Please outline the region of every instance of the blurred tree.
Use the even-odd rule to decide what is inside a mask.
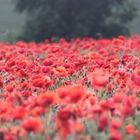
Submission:
[[[28,16],[26,22],[25,29],[19,38],[27,41],[41,41],[47,38],[57,37],[59,38],[63,37],[69,39],[76,37],[82,37],[87,36],[96,37],[100,36],[104,37],[108,37],[117,36],[121,34],[127,35],[129,34],[128,23],[135,17],[136,13],[136,8],[132,0],[14,0],[16,5],[16,9],[19,13],[26,12]]]

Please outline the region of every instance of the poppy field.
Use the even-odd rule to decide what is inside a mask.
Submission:
[[[91,38],[76,38],[68,42],[64,39],[61,39],[57,42],[53,42],[46,40],[42,43],[36,43],[32,42],[28,43],[20,41],[14,44],[0,43],[0,140],[140,140],[140,37],[137,36],[128,38],[120,35],[118,38],[108,39],[103,39],[95,40]]]

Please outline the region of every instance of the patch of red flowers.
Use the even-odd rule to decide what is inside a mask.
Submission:
[[[57,42],[51,42],[47,40],[41,43],[28,43],[20,41],[14,44],[0,43],[0,140],[34,139],[61,140],[73,139],[74,140],[94,140],[98,139],[109,140],[124,140],[133,139],[140,140],[140,59],[140,37],[137,36],[128,38],[121,36],[120,37],[111,39],[102,39],[96,40],[92,38],[74,39],[68,42],[64,39],[61,39]]]

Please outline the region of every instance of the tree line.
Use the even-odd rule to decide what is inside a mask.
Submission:
[[[22,33],[18,38],[22,40],[29,41],[35,41],[40,42],[47,38],[51,39],[52,38],[64,38],[68,39],[79,37],[83,37],[87,36],[96,38],[101,37],[109,38],[114,37],[120,35],[129,35],[130,31],[129,30],[128,24],[133,20],[136,15],[137,8],[136,7],[133,0],[14,0],[15,4],[15,9],[20,13],[26,12],[27,16],[26,23],[24,29]]]

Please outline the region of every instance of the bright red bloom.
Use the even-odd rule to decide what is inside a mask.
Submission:
[[[32,77],[31,81],[33,85],[33,86],[42,88],[44,85],[44,81],[43,77]]]
[[[46,111],[47,110],[42,107],[36,106],[38,107],[33,107],[35,108],[31,109],[30,114],[35,117],[36,117],[45,113]]]
[[[98,127],[99,131],[102,131],[108,126],[109,120],[106,114],[107,113],[102,113],[100,117],[99,115],[98,123]]]
[[[68,98],[69,91],[69,87],[64,87],[66,86],[62,87],[61,87],[57,89],[58,96],[62,99],[64,99],[64,101],[67,96]]]
[[[43,107],[44,107],[55,104],[59,102],[59,99],[57,94],[52,92],[44,92],[46,93],[42,93],[42,94],[38,96],[37,101],[37,103]]]
[[[58,118],[62,121],[66,121],[71,118],[72,114],[72,112],[67,108],[62,108],[64,109],[60,109],[58,112]]]
[[[132,81],[138,86],[140,86],[140,70],[135,70],[133,73],[132,77]]]
[[[61,66],[59,66],[53,69],[54,74],[58,76],[58,77],[61,76],[59,77],[64,77],[68,75],[68,73],[65,67]]]
[[[51,83],[50,77],[46,76],[42,77],[44,76],[35,76],[31,78],[31,82],[33,86],[41,88],[48,87]]]
[[[123,140],[123,138],[121,132],[117,130],[114,130],[110,132],[110,136],[109,140]]]
[[[26,109],[24,107],[20,106],[19,106],[15,108],[13,112],[14,119],[21,120],[25,117],[26,113]]]
[[[75,102],[77,102],[82,98],[85,93],[85,91],[83,87],[79,85],[73,85],[75,86],[71,86],[69,89],[69,95],[71,102],[77,103]]]
[[[125,96],[122,92],[119,92],[115,93],[114,97],[113,95],[114,102],[118,103],[122,102],[125,97]]]
[[[10,84],[6,86],[6,90],[9,92],[11,92],[15,89],[14,88],[13,84]]]
[[[45,66],[49,66],[53,64],[54,62],[50,59],[45,59],[43,63]]]
[[[89,99],[90,104],[93,105],[97,102],[97,98],[95,96],[91,96]]]
[[[74,85],[72,86],[68,86],[62,87],[57,90],[57,92],[60,98],[63,99],[64,102],[69,102],[76,103],[81,100],[84,95],[86,94],[84,88],[80,85]]]
[[[133,125],[129,124],[125,127],[125,129],[127,134],[136,134],[136,129]]]
[[[41,132],[39,133],[43,132],[43,127],[40,119],[36,118],[29,118],[31,119],[24,120],[22,124],[22,127],[28,132]]]
[[[91,80],[91,85],[94,87],[92,88],[99,89],[105,88],[109,81],[109,76],[110,78],[109,74],[104,71],[105,70],[99,69],[95,69],[92,74],[90,78]]]
[[[136,97],[134,96],[129,96],[125,98],[122,108],[122,114],[124,117],[131,116],[135,113],[135,107],[134,109],[135,101]]]
[[[122,125],[122,121],[119,119],[113,119],[110,126],[112,130],[113,129],[120,129]]]

